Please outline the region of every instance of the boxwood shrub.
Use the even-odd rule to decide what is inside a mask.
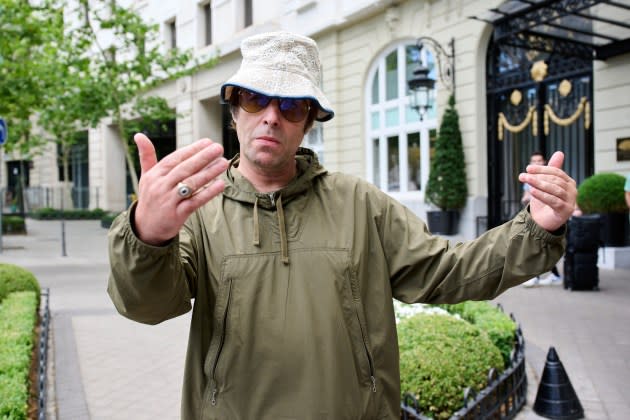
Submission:
[[[121,212],[108,212],[110,213],[105,213],[101,218],[101,226],[104,228],[108,229],[110,228],[113,221],[120,213]]]
[[[34,274],[24,268],[12,264],[0,263],[0,303],[11,293],[19,291],[34,291],[39,303],[40,289],[39,284]]]
[[[26,233],[26,227],[24,218],[20,216],[13,216],[15,215],[7,216],[3,215],[2,220],[2,234],[21,234]]]
[[[445,305],[437,305],[451,313],[460,315],[465,320],[475,325],[487,333],[491,340],[501,353],[505,367],[509,366],[511,353],[514,347],[515,343],[516,324],[510,317],[496,307],[485,301],[468,301],[457,304]]]
[[[625,193],[624,189],[625,183],[625,177],[616,173],[599,173],[586,178],[578,188],[577,203],[578,207],[586,214],[599,213],[624,213],[628,211],[627,205],[625,201]]]
[[[29,216],[38,220],[58,220],[63,218],[67,220],[100,220],[106,212],[102,209],[98,208],[90,210],[86,209],[73,209],[63,210],[45,207],[38,209],[30,213]]]
[[[423,414],[438,419],[447,419],[462,406],[464,388],[471,387],[477,392],[487,386],[487,376],[489,369],[494,367],[499,372],[503,372],[503,360],[501,354],[488,337],[481,329],[462,319],[447,315],[420,313],[401,320],[398,325],[398,332],[400,352],[401,388],[402,397],[407,393],[414,395],[418,401],[419,407]]]
[[[34,275],[29,271],[17,265],[0,263],[0,419],[28,419],[29,375],[32,352],[35,347],[34,329],[36,324],[40,295],[40,287]]]
[[[0,304],[0,418],[20,420],[28,418],[29,376],[31,357],[34,346],[34,329],[37,317],[38,298],[36,292],[32,291],[10,293]]]

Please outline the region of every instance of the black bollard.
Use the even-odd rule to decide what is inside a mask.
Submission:
[[[584,411],[566,372],[556,352],[554,347],[550,347],[534,405],[534,411],[539,415],[551,419],[571,420],[584,418]]]

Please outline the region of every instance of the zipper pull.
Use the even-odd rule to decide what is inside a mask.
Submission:
[[[211,403],[212,406],[216,406],[216,396],[217,390],[215,387],[212,392]]]
[[[372,376],[374,375],[370,376],[372,383],[372,392],[376,393],[376,381],[374,376]]]
[[[275,201],[275,192],[271,192],[273,193],[268,193],[268,195],[271,201],[272,205],[273,206],[275,207],[276,206]]]

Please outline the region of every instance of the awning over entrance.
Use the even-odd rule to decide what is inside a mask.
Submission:
[[[607,1],[603,0],[510,0],[497,7],[472,18],[490,23],[494,26],[494,42],[508,45],[570,56],[602,60],[630,52],[630,0]]]

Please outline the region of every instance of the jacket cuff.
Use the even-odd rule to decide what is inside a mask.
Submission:
[[[547,242],[557,243],[560,242],[565,238],[567,229],[566,228],[566,223],[556,230],[552,232],[550,232],[540,226],[535,222],[531,216],[529,204],[525,209],[521,210],[517,216],[518,218],[523,217],[523,221],[525,222],[526,228],[535,237],[540,238]]]
[[[138,247],[140,246],[155,250],[160,249],[165,249],[178,244],[179,240],[179,236],[178,235],[170,240],[161,245],[152,245],[147,243],[143,241],[138,237],[137,232],[135,226],[135,211],[137,207],[137,201],[134,201],[130,206],[127,211],[122,214],[124,214],[125,222],[122,227],[123,231],[128,231],[124,233],[132,242],[134,246]]]

